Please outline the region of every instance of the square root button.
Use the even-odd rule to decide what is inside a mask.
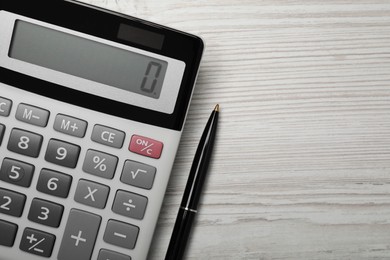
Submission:
[[[133,135],[130,142],[129,149],[132,152],[145,156],[157,159],[159,159],[161,155],[163,147],[163,143],[159,141],[149,138],[137,135]]]

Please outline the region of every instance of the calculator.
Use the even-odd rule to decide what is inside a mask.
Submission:
[[[147,257],[177,151],[203,52],[203,41],[198,37],[143,20],[74,1],[64,0],[0,0],[0,11],[0,260],[43,259],[74,260],[141,260]]]

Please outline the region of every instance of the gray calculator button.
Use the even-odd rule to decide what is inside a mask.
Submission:
[[[0,124],[0,146],[2,144],[2,140],[4,135],[5,130],[5,126],[2,124]]]
[[[15,117],[20,121],[34,125],[44,127],[46,126],[50,115],[49,111],[41,108],[40,108],[23,103],[18,106]]]
[[[32,202],[28,216],[28,219],[34,222],[48,226],[53,227],[59,227],[61,220],[63,212],[64,207],[61,205],[51,202],[36,198],[34,198]]]
[[[78,184],[75,195],[75,201],[76,201],[83,204],[102,209],[106,206],[107,199],[109,194],[110,188],[107,186],[97,183],[81,179],[78,183]]]
[[[12,159],[6,158],[3,161],[0,171],[0,179],[3,181],[14,184],[19,186],[28,187],[32,184],[31,183],[35,167],[33,165],[23,162]]]
[[[112,179],[114,175],[116,168],[118,160],[119,159],[115,156],[101,152],[93,150],[88,150],[86,156],[83,166],[83,171],[101,177],[109,179]]]
[[[47,150],[45,156],[45,160],[52,163],[66,167],[71,168],[75,168],[77,164],[80,152],[80,146],[76,145],[70,143],[55,139],[51,139],[49,142]]]
[[[60,247],[58,256],[58,260],[72,260],[70,259],[79,260],[90,260],[95,243],[97,235],[100,225],[101,221],[101,217],[97,215],[87,212],[75,209],[71,209],[66,227],[64,233],[62,242]]]
[[[30,228],[26,228],[23,233],[21,242],[19,247],[22,251],[44,257],[49,257],[51,256],[54,245],[56,238],[53,234],[48,233],[38,230]]]
[[[137,239],[139,231],[139,228],[136,226],[121,222],[113,220],[109,220],[104,235],[104,241],[110,244],[129,249],[134,249]]]
[[[115,213],[128,217],[138,219],[143,219],[145,212],[148,200],[146,197],[133,193],[123,191],[119,190],[116,195],[112,209]]]
[[[152,166],[134,161],[128,160],[125,163],[122,173],[121,177],[121,181],[124,183],[141,188],[146,189],[151,189],[152,187],[156,172],[156,168]]]
[[[100,125],[95,125],[93,130],[91,139],[96,142],[102,144],[113,147],[118,148],[122,148],[125,137],[125,133],[122,131],[108,127]]]
[[[0,235],[1,233],[0,240],[0,245],[10,247],[12,247],[14,244],[15,239],[18,228],[18,226],[17,225],[7,221],[1,220],[0,221]]]
[[[13,128],[15,129],[12,129],[7,148],[11,151],[20,154],[28,156],[37,158],[39,155],[43,139],[41,135],[27,131],[19,129]]]
[[[99,253],[98,258],[97,260],[131,260],[131,257],[126,255],[120,254],[120,253],[105,249],[101,249]]]
[[[2,213],[13,216],[18,217],[20,217],[22,214],[26,199],[26,196],[22,194],[16,192],[3,189],[0,188],[0,213]]]
[[[85,136],[85,134],[87,127],[87,122],[83,120],[61,114],[58,114],[55,119],[54,125],[54,129],[57,131],[73,136],[79,137],[81,138]]]
[[[47,169],[42,169],[37,183],[37,190],[44,193],[55,196],[63,198],[67,198],[69,193],[70,188],[72,181],[72,177],[69,175],[55,171]]]
[[[0,98],[0,116],[5,116],[5,117],[9,116],[11,109],[12,105],[12,101],[8,99],[1,97]]]

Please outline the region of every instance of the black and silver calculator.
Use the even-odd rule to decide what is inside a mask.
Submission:
[[[203,49],[202,40],[195,36],[146,21],[69,0],[1,0],[0,7],[0,260],[43,259],[74,260],[146,260],[178,146],[197,75]]]

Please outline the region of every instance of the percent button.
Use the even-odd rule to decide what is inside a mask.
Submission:
[[[118,161],[117,157],[109,154],[94,150],[89,149],[91,150],[88,150],[86,156],[83,166],[83,171],[97,176],[109,179],[112,179],[114,175],[117,165]]]

